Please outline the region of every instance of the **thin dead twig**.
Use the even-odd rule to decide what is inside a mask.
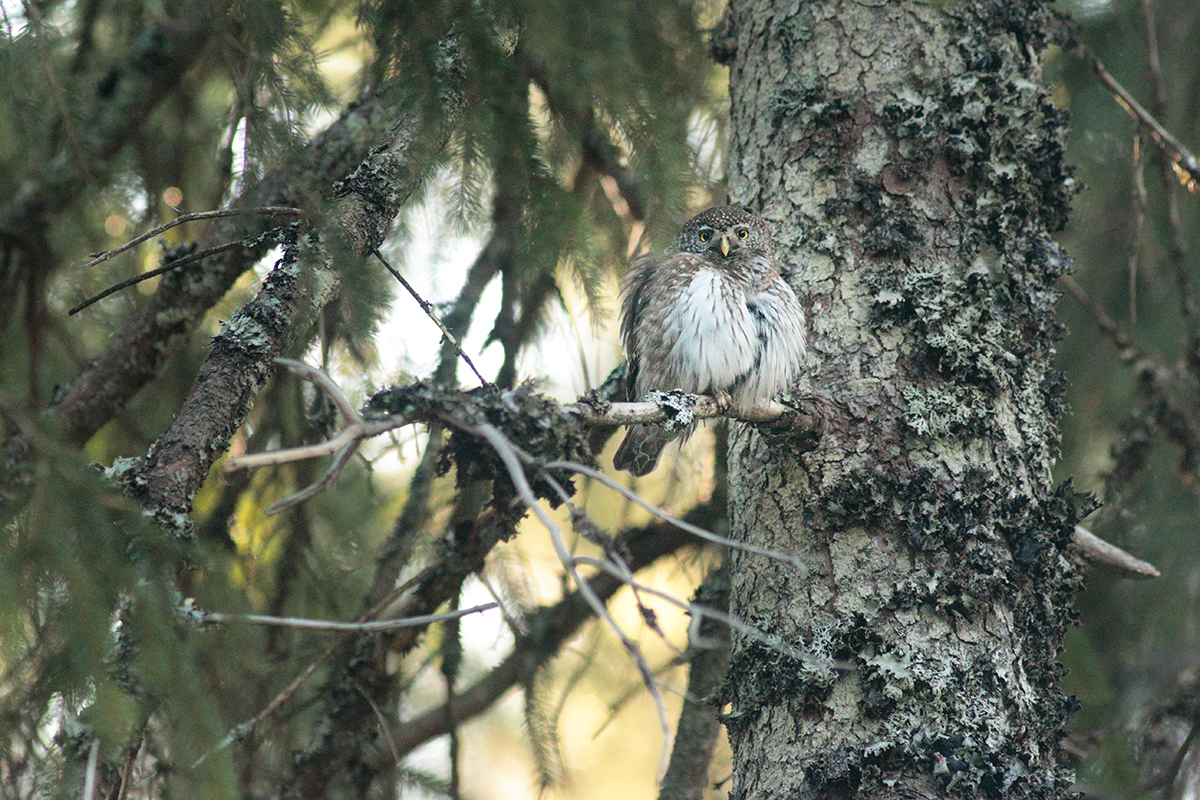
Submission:
[[[72,316],[105,298],[130,287],[175,270],[201,259],[243,246],[243,241],[225,243],[172,260],[155,269],[140,274],[112,286],[69,309],[68,316]]]
[[[273,215],[300,215],[304,212],[297,208],[282,206],[263,206],[259,207],[237,207],[210,211],[185,213],[129,241],[117,248],[100,253],[92,253],[94,259],[83,265],[82,269],[86,269],[108,260],[150,239],[155,237],[176,226],[193,221],[226,217],[258,214]]]
[[[654,701],[664,740],[664,768],[665,757],[669,751],[665,750],[670,731],[664,701],[649,666],[637,645],[628,638],[591,587],[590,583],[582,579],[574,565],[574,560],[567,548],[561,529],[540,504],[534,494],[524,471],[517,448],[496,428],[487,422],[474,427],[475,432],[488,441],[499,457],[507,470],[512,484],[526,506],[538,519],[550,535],[552,544],[560,561],[571,577],[581,595],[594,612],[615,634],[641,674],[642,678]]]
[[[273,515],[308,499],[324,490],[340,473],[362,441],[407,424],[402,418],[393,417],[383,420],[365,420],[334,381],[324,371],[292,359],[276,358],[274,362],[324,390],[348,424],[331,438],[319,443],[276,451],[240,456],[229,459],[224,468],[226,472],[257,468],[310,459],[336,453],[334,461],[319,480],[269,507],[265,514]]]
[[[1148,111],[1108,72],[1092,50],[1085,44],[1076,40],[1070,50],[1113,95],[1117,101],[1133,119],[1149,131],[1155,140],[1168,156],[1182,184],[1193,192],[1200,190],[1200,161]]]
[[[706,541],[733,549],[766,557],[794,566],[803,574],[807,574],[807,565],[800,558],[779,551],[761,547],[723,537],[682,520],[651,504],[635,492],[623,486],[601,472],[585,465],[570,461],[560,460],[547,462],[543,466],[547,469],[566,469],[590,477],[622,495],[658,518]]]
[[[464,351],[456,338],[437,316],[431,304],[422,297],[400,273],[382,255],[379,251],[375,249],[374,255],[417,302],[425,313],[437,326],[449,344],[477,377],[483,386],[489,385],[488,381],[482,376],[470,358]]]
[[[423,626],[443,621],[452,620],[498,607],[498,603],[491,602],[464,609],[455,610],[437,614],[415,616],[396,619],[351,622],[253,614],[231,614],[209,611],[199,614],[203,624],[242,622],[252,624],[313,630],[347,632],[376,632]]]
[[[1133,556],[1126,551],[1098,537],[1085,528],[1076,525],[1073,532],[1073,541],[1080,549],[1088,561],[1108,567],[1119,573],[1122,577],[1138,579],[1148,579],[1161,577],[1161,573],[1154,565]]]

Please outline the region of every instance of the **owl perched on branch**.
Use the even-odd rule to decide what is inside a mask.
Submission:
[[[681,390],[689,393],[728,396],[736,409],[753,406],[787,387],[798,374],[805,351],[805,317],[795,294],[777,270],[766,222],[735,205],[708,209],[684,224],[672,248],[635,259],[622,288],[621,332],[628,365],[629,400],[637,400],[651,390]],[[642,476],[653,470],[666,443],[691,432],[668,432],[662,425],[631,426],[614,457],[614,467]]]

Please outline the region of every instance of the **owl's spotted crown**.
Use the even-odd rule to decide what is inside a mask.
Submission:
[[[732,241],[741,240],[740,244],[755,249],[770,251],[770,239],[767,224],[761,219],[739,206],[728,205],[711,208],[694,217],[684,224],[676,240],[676,249],[682,252],[701,252],[709,248],[709,243],[718,239],[724,234],[729,233]],[[737,228],[742,228],[744,236],[736,236],[733,231]]]

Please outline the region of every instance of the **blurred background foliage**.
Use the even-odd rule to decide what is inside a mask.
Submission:
[[[446,120],[447,81],[462,104],[444,152],[423,167],[424,184],[380,249],[440,312],[451,310],[490,241],[509,255],[488,279],[463,346],[490,380],[545,379],[548,392],[567,400],[598,384],[619,361],[614,319],[616,285],[632,251],[661,241],[687,212],[722,200],[726,72],[708,61],[703,44],[722,7],[720,2],[529,0],[331,3],[326,0],[150,3],[45,0],[3,5],[0,34],[0,336],[0,409],[7,444],[0,487],[0,797],[75,794],[91,754],[127,770],[106,780],[134,797],[270,795],[321,720],[317,695],[330,634],[235,625],[197,630],[174,586],[204,609],[351,620],[359,613],[382,547],[410,497],[410,479],[429,443],[410,429],[372,447],[331,490],[279,517],[262,510],[318,477],[325,466],[302,462],[252,474],[214,475],[195,501],[196,540],[164,543],[120,489],[121,461],[107,478],[93,465],[142,456],[182,403],[220,324],[255,293],[273,258],[249,271],[168,359],[160,375],[79,452],[59,443],[47,407],[145,302],[155,283],[130,288],[71,317],[65,310],[113,284],[157,267],[165,249],[188,246],[206,226],[190,222],[112,261],[81,271],[90,253],[114,247],[183,211],[215,209],[290,163],[349,103],[393,82],[430,105],[429,118]],[[1141,797],[1133,744],[1147,709],[1200,659],[1195,476],[1178,468],[1179,453],[1147,419],[1135,377],[1086,305],[1065,296],[1060,363],[1069,383],[1060,478],[1070,477],[1108,503],[1089,523],[1097,534],[1158,565],[1162,579],[1135,583],[1093,570],[1063,659],[1080,706],[1071,739],[1083,789],[1095,797]],[[1062,241],[1076,262],[1078,284],[1124,326],[1138,347],[1173,366],[1187,340],[1173,237],[1180,235],[1183,269],[1195,279],[1199,198],[1163,180],[1160,151],[1076,58],[1051,48],[1045,77],[1073,118],[1067,157],[1084,185]],[[463,796],[652,796],[662,744],[652,702],[612,634],[594,624],[569,640],[557,659],[461,730],[459,775]],[[1200,7],[1190,0],[1076,0],[1060,5],[1110,71],[1195,153],[1200,109]],[[439,331],[375,269],[347,272],[342,297],[308,351],[358,402],[375,388],[432,373],[439,363]],[[146,49],[166,20],[190,16],[212,29],[185,68],[118,148],[100,142],[118,63]],[[562,595],[561,568],[542,530],[532,529],[494,551],[483,576],[464,585],[462,606],[498,597],[518,616]],[[234,442],[235,453],[301,444],[326,431],[310,392],[291,379],[272,382]],[[613,603],[613,615],[639,644],[666,687],[683,686],[687,617],[651,598],[662,637],[625,589]],[[445,702],[439,663],[447,633],[437,626],[393,671],[400,690],[396,707],[379,711],[404,719]],[[682,511],[713,494],[711,439],[700,436],[668,468],[636,487],[650,498]],[[485,674],[509,652],[514,633],[494,615],[462,620],[463,685]],[[454,478],[436,479],[403,581],[433,559],[454,508]],[[444,737],[413,751],[399,779],[413,791],[446,795],[451,771]],[[689,598],[712,556],[690,551],[649,569],[643,581]],[[645,523],[643,512],[599,486],[585,485],[580,503],[612,532]],[[316,662],[315,676],[232,748],[216,745]],[[1144,466],[1116,481],[1114,453],[1145,453]],[[729,763],[720,755],[711,773],[723,796]],[[132,65],[146,75],[162,64],[147,56]]]
[[[1063,420],[1063,455],[1057,471],[1103,499],[1106,505],[1085,523],[1093,532],[1157,565],[1163,577],[1150,582],[1128,581],[1094,569],[1079,600],[1080,626],[1069,635],[1062,659],[1070,670],[1066,686],[1081,700],[1072,741],[1083,755],[1078,777],[1085,788],[1101,797],[1165,796],[1142,788],[1135,758],[1155,705],[1163,702],[1200,659],[1200,563],[1198,559],[1196,478],[1181,450],[1149,423],[1154,410],[1116,344],[1099,329],[1094,312],[1068,293],[1059,304],[1060,318],[1070,332],[1059,345],[1061,367],[1068,380],[1069,410]],[[1158,148],[1078,59],[1057,52],[1048,59],[1047,74],[1072,115],[1066,156],[1085,188],[1076,198],[1068,228],[1058,237],[1075,261],[1077,283],[1122,326],[1139,352],[1183,372],[1189,333],[1180,274],[1195,288],[1200,227],[1200,196],[1183,189]],[[1200,71],[1192,56],[1200,39],[1200,7],[1188,1],[1079,2],[1060,6],[1079,23],[1080,37],[1124,87],[1192,152],[1200,145]]]

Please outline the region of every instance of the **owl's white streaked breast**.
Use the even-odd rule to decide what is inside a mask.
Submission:
[[[662,385],[674,385],[686,391],[702,393],[729,386],[754,365],[756,326],[740,292],[731,287],[715,269],[701,269],[695,273],[686,287],[677,297],[666,327],[670,349]]]

